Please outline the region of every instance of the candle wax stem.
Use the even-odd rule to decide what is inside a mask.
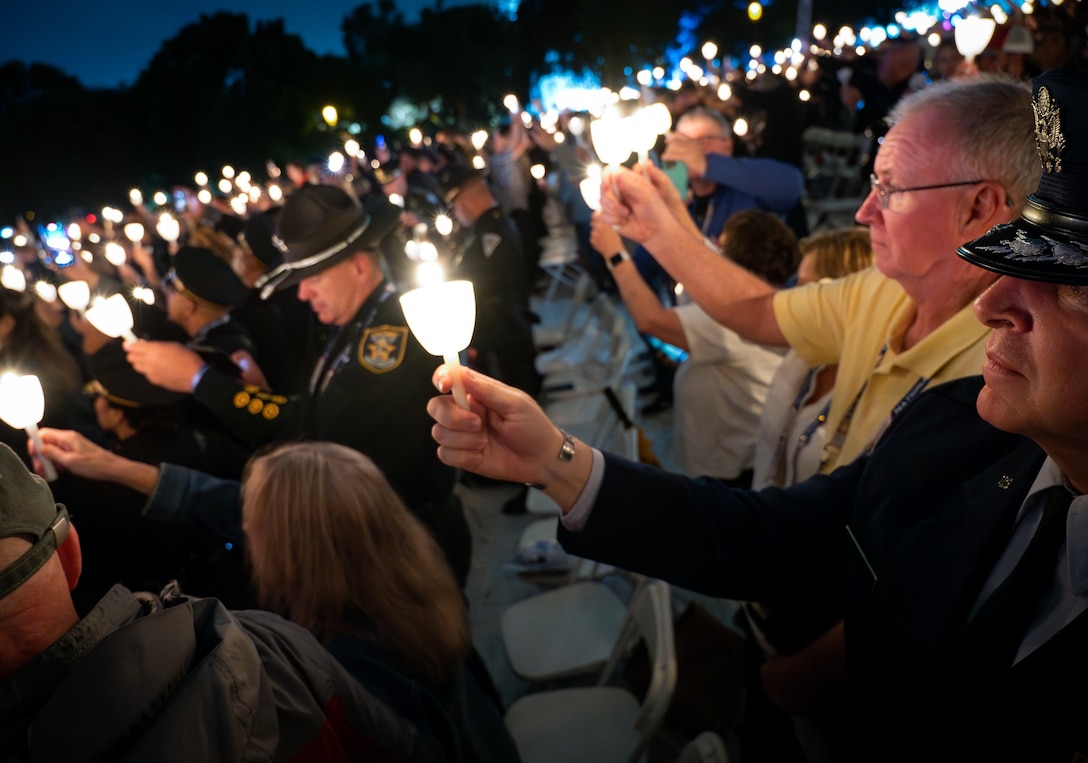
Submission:
[[[33,443],[35,452],[42,465],[45,477],[48,482],[53,482],[59,477],[54,466],[51,461],[42,454],[42,442],[36,424],[31,424],[25,430]]]
[[[465,410],[469,410],[469,405],[467,399],[467,395],[464,388],[462,376],[462,367],[456,353],[445,353],[443,357],[446,364],[450,370],[453,384],[452,391],[453,396],[458,406]]]

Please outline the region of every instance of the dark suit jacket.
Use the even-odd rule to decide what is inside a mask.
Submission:
[[[847,590],[846,641],[854,749],[858,760],[933,759],[1071,760],[1074,752],[1088,753],[1088,656],[1088,618],[1082,616],[1021,663],[980,685],[966,683],[959,674],[952,647],[981,585],[1010,537],[1014,519],[1046,455],[1033,441],[992,428],[979,418],[973,406],[983,379],[976,377],[934,387],[903,414],[870,456],[786,490],[739,491],[707,479],[690,479],[608,456],[601,492],[582,533],[559,530],[566,551],[607,562],[711,595],[750,600],[773,600],[843,584]]]

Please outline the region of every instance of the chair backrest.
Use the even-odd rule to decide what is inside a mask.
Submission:
[[[583,269],[578,275],[574,285],[571,300],[570,308],[564,320],[561,336],[561,342],[567,341],[574,333],[578,324],[579,316],[584,321],[588,316],[587,303],[590,295],[590,291],[594,283],[590,274]]]
[[[673,614],[669,584],[660,580],[645,580],[634,592],[628,608],[628,621],[602,674],[600,683],[608,682],[622,660],[628,656],[641,639],[645,642],[651,663],[651,678],[635,725],[640,734],[640,742],[628,760],[638,761],[646,749],[652,737],[663,721],[674,693],[677,677],[677,664],[673,632]]]
[[[866,162],[870,139],[867,135],[814,126],[806,129],[803,134],[803,157],[806,180],[806,196],[813,200],[863,196],[869,191],[860,170]]]

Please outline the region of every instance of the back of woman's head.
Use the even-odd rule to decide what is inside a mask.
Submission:
[[[817,233],[803,238],[799,243],[799,247],[804,257],[812,257],[815,279],[835,279],[866,268],[872,265],[873,259],[869,228],[858,226]]]
[[[762,278],[770,284],[778,286],[785,282],[796,270],[800,257],[796,235],[790,227],[776,214],[764,210],[750,209],[737,212],[728,218],[724,226],[721,241],[722,253],[737,264]]]
[[[59,334],[54,328],[46,324],[35,308],[35,298],[31,292],[17,292],[0,286],[0,326],[4,327],[0,334],[0,356],[3,360],[3,364],[20,373],[34,373],[41,377],[44,386],[62,396],[74,394],[78,389],[81,380],[76,362],[65,349]]]
[[[418,519],[411,514],[372,460],[354,450],[329,442],[306,442],[284,445],[251,461],[243,486],[243,516],[254,582],[261,602],[327,639],[342,633],[361,635],[400,655],[416,676],[437,682],[459,664],[468,647],[467,619],[460,591],[438,545]]]

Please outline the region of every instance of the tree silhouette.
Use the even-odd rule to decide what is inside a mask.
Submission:
[[[258,22],[251,33],[246,15],[217,12],[181,29],[176,36],[166,41],[133,86],[131,94],[145,114],[146,135],[140,146],[143,160],[176,182],[188,182],[195,170],[231,163],[262,167],[266,159],[288,159],[317,148],[326,141],[319,129],[321,107],[349,81],[347,63],[334,57],[321,58],[307,49],[298,36],[285,33],[282,21]]]

